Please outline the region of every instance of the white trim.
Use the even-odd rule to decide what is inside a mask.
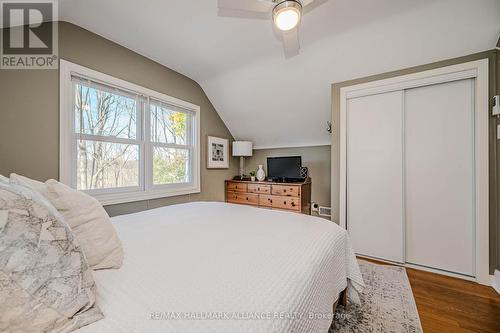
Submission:
[[[489,105],[489,66],[488,59],[473,62],[477,72],[475,86],[475,138],[475,169],[476,175],[475,179],[476,211],[476,276],[477,282],[486,285],[490,283],[489,278],[489,120],[490,116]]]
[[[488,123],[489,119],[488,96],[488,59],[474,61],[411,74],[344,87],[340,88],[340,121],[339,125],[340,135],[340,148],[339,225],[346,228],[347,154],[346,111],[348,98],[364,96],[398,90],[403,90],[416,87],[470,78],[476,78],[475,93],[475,173],[476,185],[475,189],[476,201],[476,272],[475,282],[488,285],[491,283],[489,276],[489,180],[488,176],[489,146],[489,128]]]
[[[408,263],[404,263],[404,267],[415,269],[433,273],[447,276],[461,279],[469,281],[476,282],[476,278],[466,275],[464,275],[448,271],[436,269],[429,267]]]
[[[396,91],[442,83],[472,78],[475,78],[477,74],[477,69],[471,69],[467,70],[462,70],[447,72],[420,77],[421,76],[409,77],[404,81],[390,79],[378,81],[373,81],[363,84],[351,87],[359,87],[356,89],[346,90],[346,95],[347,99]],[[407,76],[412,76],[415,74],[411,74]]]
[[[491,285],[494,290],[499,294],[500,294],[500,272],[499,270],[495,270],[494,275],[490,275]]]
[[[61,67],[60,68],[61,76],[65,78],[72,73],[78,74],[76,76],[87,78],[98,83],[101,83],[105,85],[114,85],[126,91],[127,90],[132,93],[152,97],[166,103],[193,111],[194,112],[199,110],[199,106],[191,103],[141,86],[92,69],[61,59],[60,62]]]
[[[157,100],[193,112],[195,121],[192,141],[194,145],[192,152],[192,181],[188,183],[157,186],[150,186],[151,176],[147,176],[152,164],[147,161],[151,154],[150,150],[153,144],[146,140],[149,130],[146,125],[146,121],[141,121],[144,127],[137,133],[142,133],[142,137],[134,140],[115,138],[111,139],[104,137],[99,137],[99,141],[104,141],[128,143],[139,144],[141,149],[140,176],[140,186],[126,188],[92,191],[86,191],[105,205],[129,202],[196,193],[201,193],[200,156],[200,107],[196,105],[129,82],[61,59],[60,66],[59,126],[60,130],[59,137],[60,150],[59,155],[59,178],[61,182],[74,187],[72,170],[75,152],[73,127],[73,118],[68,110],[72,110],[73,104],[73,97],[71,76],[75,74],[80,77],[87,78],[93,81],[107,85],[111,85],[138,95]],[[145,119],[147,111],[141,108],[138,119]],[[83,134],[82,137],[94,138],[93,136]],[[158,146],[166,146],[159,142]]]
[[[477,280],[472,277],[451,272],[435,269],[428,267],[413,264],[409,263],[404,263],[396,262],[384,259],[360,254],[356,254],[356,257],[370,259],[389,264],[396,266],[414,269],[428,272],[441,275],[457,278],[469,281],[475,282]]]
[[[195,186],[188,188],[184,188],[180,190],[165,190],[133,191],[116,193],[94,194],[91,195],[98,200],[102,205],[109,205],[132,202],[162,198],[182,195],[186,195],[196,193],[200,193]]]
[[[72,152],[73,140],[71,140],[73,124],[73,120],[66,111],[62,111],[72,109],[72,89],[71,80],[66,84],[67,77],[71,78],[69,70],[65,61],[61,60],[59,68],[59,181],[70,186],[72,182],[71,168],[66,165],[73,160]]]
[[[403,263],[395,262],[388,260],[360,254],[356,254],[356,257],[361,258],[370,259],[385,263],[396,266],[402,267],[419,270],[428,272],[441,275],[457,278],[473,282],[476,282],[476,278],[451,272],[435,269],[428,267],[407,263]],[[494,275],[490,275],[491,278],[494,279]]]

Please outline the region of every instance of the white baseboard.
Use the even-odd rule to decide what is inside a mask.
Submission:
[[[423,266],[415,265],[407,263],[400,263],[360,254],[356,254],[356,258],[362,258],[371,259],[385,263],[403,267],[411,268],[438,274],[457,278],[478,283],[485,285],[490,286],[500,295],[500,271],[495,269],[494,275],[489,275],[490,279],[480,283],[476,278],[462,275],[454,273],[430,268]]]
[[[356,253],[356,257],[360,258],[364,258],[371,259],[382,262],[398,266],[424,271],[437,274],[456,278],[464,280],[478,283],[486,285],[491,285],[492,281],[491,279],[484,282],[480,282],[474,277],[464,275],[446,271],[435,269],[429,267],[411,264],[409,263],[403,263],[382,259],[376,257],[364,255]]]
[[[491,286],[495,289],[498,294],[500,294],[500,272],[499,270],[495,270],[494,275],[491,275]]]

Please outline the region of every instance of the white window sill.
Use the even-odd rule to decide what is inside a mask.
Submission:
[[[180,189],[162,190],[140,191],[132,191],[117,193],[87,193],[99,201],[103,206],[133,202],[155,199],[192,194],[199,193],[201,192],[199,187],[194,187],[190,188]]]

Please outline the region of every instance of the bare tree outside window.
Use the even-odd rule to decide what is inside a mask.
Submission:
[[[141,147],[138,142],[142,139],[141,134],[140,112],[144,106],[149,105],[148,109],[150,120],[152,171],[153,185],[159,185],[179,183],[188,183],[190,179],[190,157],[191,152],[189,146],[189,114],[163,104],[153,102],[149,103],[144,99],[110,88],[80,81],[74,84],[75,102],[75,131],[77,135],[77,188],[83,190],[91,190],[124,187],[135,187],[140,185],[140,171]]]
[[[111,137],[127,139],[136,139],[137,119],[138,108],[136,99],[81,84],[75,84],[75,122],[76,132],[93,136],[96,140],[78,140],[77,145],[78,162],[77,186],[81,190],[133,186],[139,186],[139,149],[138,145],[99,141],[99,137]]]
[[[182,146],[188,145],[188,114],[185,112],[178,111],[165,105],[151,103],[150,107],[151,119],[151,141],[154,143],[166,144],[169,146],[153,147],[153,184],[157,185],[189,182],[189,169],[190,151]]]

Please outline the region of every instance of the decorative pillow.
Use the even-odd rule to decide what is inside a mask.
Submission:
[[[112,224],[108,215],[100,203],[92,197],[82,192],[73,189],[55,180],[51,179],[44,183],[40,182],[21,176],[14,174],[10,174],[11,182],[31,188],[39,192],[48,199],[51,203],[62,215],[71,228],[82,247],[89,263],[92,269],[120,268],[123,261],[123,252],[121,243]]]
[[[9,183],[9,179],[6,177],[0,174],[0,183],[7,183],[7,184]]]
[[[44,182],[37,181],[11,172],[10,177],[10,183],[23,186],[28,188],[31,189],[35,190],[40,193],[44,192],[46,187]]]
[[[26,188],[0,182],[0,328],[0,332],[69,332],[103,318],[102,312],[95,304],[96,286],[82,250],[68,226],[54,208],[49,206],[40,195]]]

